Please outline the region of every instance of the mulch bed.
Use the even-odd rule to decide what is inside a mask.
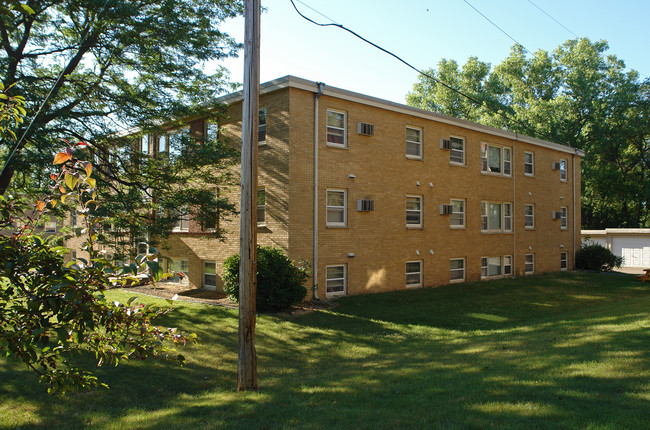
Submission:
[[[234,309],[238,309],[238,304],[229,299],[224,293],[201,289],[191,288],[187,285],[179,283],[163,282],[155,285],[151,284],[140,285],[131,287],[123,287],[124,291],[131,291],[151,296],[167,299],[171,299],[178,293],[177,300],[184,301],[204,303]],[[290,312],[281,312],[285,314],[297,315],[317,310],[330,309],[336,306],[336,302],[321,300],[316,301],[305,301],[291,308]]]

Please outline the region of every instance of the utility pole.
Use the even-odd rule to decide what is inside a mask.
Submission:
[[[237,390],[257,390],[257,363],[255,347],[256,302],[256,280],[257,264],[256,260],[257,232],[257,148],[259,121],[259,95],[260,73],[259,63],[260,41],[260,16],[261,4],[260,0],[245,0],[244,94],[242,118],[241,181],[240,230],[239,305],[239,344]]]

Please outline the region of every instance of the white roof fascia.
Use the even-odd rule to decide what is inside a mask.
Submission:
[[[582,157],[586,154],[583,150],[560,144],[543,140],[513,132],[503,130],[469,121],[432,112],[406,105],[330,86],[324,85],[323,95],[337,98],[395,112],[452,125],[471,130],[547,148]],[[260,85],[260,94],[264,94],[288,87],[314,92],[318,92],[318,83],[294,76],[289,75]],[[233,103],[243,99],[243,91],[241,90],[218,98],[214,101],[220,103]]]

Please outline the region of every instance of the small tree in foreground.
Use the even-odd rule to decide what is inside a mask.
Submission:
[[[310,274],[309,265],[306,261],[296,264],[285,255],[281,249],[270,247],[257,246],[257,289],[256,300],[257,310],[266,311],[286,309],[300,302],[305,298],[307,291],[303,284]],[[238,253],[225,260],[223,279],[225,292],[231,300],[238,303],[239,293],[239,267],[240,257]]]
[[[608,249],[598,244],[591,244],[589,245],[584,245],[576,254],[576,267],[580,269],[596,271],[611,271],[614,267],[621,267],[623,259],[615,255]]]
[[[176,352],[170,344],[183,344],[195,341],[196,335],[156,325],[156,319],[171,310],[135,303],[135,296],[124,303],[107,301],[103,292],[112,285],[123,283],[132,278],[134,271],[149,269],[154,277],[159,279],[165,275],[152,255],[144,254],[137,257],[134,264],[117,268],[94,248],[98,219],[91,215],[96,206],[92,163],[73,158],[74,151],[87,145],[80,143],[57,154],[53,164],[61,166],[59,174],[52,174],[52,195],[27,210],[13,200],[0,195],[0,231],[10,231],[0,236],[0,351],[24,363],[41,376],[41,381],[49,384],[48,393],[102,385],[94,374],[79,364],[80,353],[89,352],[95,355],[98,367],[104,363],[118,364],[121,359],[159,357],[183,364],[185,358]],[[34,228],[44,214],[58,203],[69,199],[75,203],[78,215],[84,218],[85,226],[76,230],[77,234],[86,236],[86,249],[90,256],[89,260],[77,259],[64,264],[64,258],[69,252],[67,248],[54,246],[47,240],[33,234]]]

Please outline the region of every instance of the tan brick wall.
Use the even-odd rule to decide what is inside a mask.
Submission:
[[[347,264],[348,294],[405,289],[405,266],[407,261],[423,261],[423,285],[431,286],[449,283],[449,258],[465,258],[467,280],[480,279],[480,257],[513,256],[513,273],[524,274],[524,254],[535,254],[535,273],[560,270],[560,251],[569,253],[569,268],[573,267],[573,231],[579,229],[579,176],[576,185],[576,201],[573,205],[571,155],[543,147],[323,95],[319,101],[319,297],[325,297],[325,270],[328,265]],[[312,230],[313,94],[297,89],[291,89],[291,164],[290,255],[311,258]],[[513,231],[506,233],[481,233],[481,201],[512,202]],[[482,142],[511,148],[513,175],[509,177],[481,173],[480,146]],[[326,227],[325,198],[327,189],[347,190],[347,228]],[[326,146],[326,113],[328,109],[347,112],[347,149]],[[451,198],[466,200],[466,229],[451,229],[448,216],[439,216],[439,204],[448,204]],[[452,136],[465,138],[465,166],[450,165],[449,151],[439,149],[439,140]],[[422,197],[423,228],[413,229],[406,228],[405,201],[408,194]],[[407,126],[422,129],[422,160],[407,159],[405,136]],[[535,203],[535,230],[524,229],[524,203]],[[524,150],[535,154],[535,175],[530,178],[524,175]],[[560,220],[551,220],[553,211],[559,211],[562,205],[568,208],[568,229],[560,230]],[[356,133],[356,122],[374,123],[374,136],[361,136]],[[356,199],[374,199],[374,212],[356,212]],[[568,161],[567,182],[560,181],[559,171],[552,170],[552,162]],[[576,226],[572,225],[573,209],[577,208]],[[579,159],[575,167],[579,173]]]
[[[318,208],[318,297],[325,298],[326,266],[343,264],[347,265],[347,293],[354,294],[405,289],[407,261],[423,261],[423,286],[449,284],[449,259],[465,258],[465,280],[478,280],[481,276],[481,257],[513,256],[512,272],[517,275],[524,274],[524,255],[535,254],[535,274],[560,270],[560,252],[568,252],[568,267],[573,268],[573,250],[579,246],[580,212],[580,158],[575,156],[575,202],[573,188],[573,155],[552,149],[441,122],[324,95],[319,98],[318,145],[319,169]],[[259,147],[259,186],[266,190],[266,226],[258,230],[258,243],[284,248],[291,259],[312,259],[314,93],[295,88],[285,88],[261,96],[260,108],[267,108],[267,144]],[[163,254],[176,258],[186,258],[190,261],[189,280],[194,287],[203,286],[203,261],[216,261],[219,290],[223,259],[239,251],[239,218],[235,216],[223,225],[228,232],[226,240],[220,241],[198,232],[172,233]],[[512,232],[481,233],[481,201],[512,203]],[[481,173],[480,146],[482,142],[512,149],[512,176]],[[347,226],[343,228],[326,227],[326,189],[341,189],[347,191]],[[329,108],[347,113],[347,149],[326,146],[326,113]],[[439,215],[439,204],[449,204],[450,199],[464,199],[466,226],[460,229],[451,228],[449,216]],[[465,165],[451,165],[448,151],[439,149],[439,140],[452,136],[465,139]],[[222,123],[223,135],[239,143],[241,128],[241,103],[234,103]],[[423,228],[406,228],[406,195],[416,195],[422,198]],[[406,126],[422,130],[422,160],[406,158]],[[524,206],[527,202],[535,205],[535,229],[524,228]],[[535,174],[531,177],[524,175],[524,151],[535,153]],[[552,212],[568,207],[568,229],[560,229],[560,220],[552,220]],[[375,208],[373,212],[356,212],[356,199],[373,199]],[[552,163],[567,159],[567,182],[560,181],[560,172],[552,169]],[[374,136],[363,136],[356,133],[357,122],[374,124]],[[239,190],[236,186],[220,191],[239,205]],[[202,132],[199,122],[191,124],[193,132]]]

